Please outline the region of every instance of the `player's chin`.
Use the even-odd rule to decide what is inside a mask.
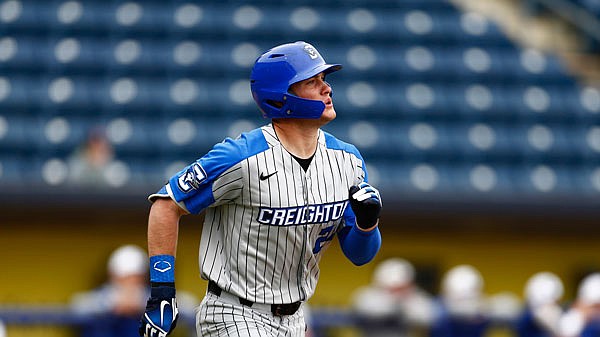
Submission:
[[[328,105],[323,112],[322,116],[321,117],[321,121],[326,122],[327,122],[331,121],[335,119],[337,114],[333,106],[334,105]]]

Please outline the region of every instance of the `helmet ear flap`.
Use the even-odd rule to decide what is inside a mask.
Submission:
[[[315,119],[320,118],[325,108],[325,104],[321,101],[302,98],[291,94],[285,96],[286,102],[281,112],[285,117],[292,118],[304,118]]]

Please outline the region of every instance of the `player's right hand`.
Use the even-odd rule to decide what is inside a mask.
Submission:
[[[357,186],[350,187],[349,192],[350,205],[355,214],[357,225],[362,229],[369,229],[376,225],[377,223],[382,205],[381,198],[378,190],[364,181]]]
[[[139,329],[140,336],[145,337],[165,337],[175,328],[178,318],[178,310],[175,295],[175,290],[174,283],[161,283],[157,284],[152,284],[151,295],[147,302],[146,310],[141,319]]]

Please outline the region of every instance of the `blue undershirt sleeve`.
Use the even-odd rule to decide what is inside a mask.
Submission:
[[[358,266],[363,265],[372,260],[379,250],[381,246],[381,235],[378,227],[368,232],[361,231],[355,226],[345,226],[338,233],[338,238],[342,250],[345,256],[353,263]]]

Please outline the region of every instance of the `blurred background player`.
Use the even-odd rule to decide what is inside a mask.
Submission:
[[[521,337],[549,337],[558,336],[559,321],[564,312],[560,302],[564,292],[563,282],[556,274],[546,271],[534,274],[528,280],[524,288],[524,292],[525,304],[522,313],[516,322],[515,329],[516,336]]]
[[[136,245],[128,244],[119,247],[112,252],[107,263],[108,280],[95,290],[74,294],[71,303],[71,310],[86,322],[81,328],[81,337],[139,337],[139,317],[144,311],[150,291],[148,279],[148,256],[145,250]],[[194,310],[200,301],[193,294],[181,290],[178,299],[182,317],[190,325],[186,331],[193,331]]]
[[[357,289],[353,295],[352,302],[353,309],[364,336],[376,336],[380,337],[391,336],[413,336],[421,334],[432,322],[434,311],[434,306],[432,297],[419,287],[415,281],[415,267],[408,261],[401,258],[390,258],[379,263],[373,272],[371,284]]]
[[[594,273],[585,277],[579,284],[576,300],[561,318],[559,324],[559,335],[562,337],[596,337],[600,336],[600,273]]]
[[[85,324],[80,327],[80,337],[139,337],[138,330],[140,316],[144,311],[150,291],[148,280],[148,255],[145,250],[136,245],[122,245],[114,250],[108,259],[107,266],[108,280],[96,289],[89,291],[74,294],[71,300],[71,309],[74,314],[84,319]],[[193,326],[194,309],[200,301],[192,294],[182,290],[178,297],[182,317]]]
[[[81,337],[95,337],[105,336],[128,337],[138,336],[139,317],[144,310],[149,291],[147,276],[147,253],[141,248],[134,245],[124,245],[113,251],[108,260],[107,268],[108,274],[108,281],[97,289],[87,292],[75,294],[72,300],[72,308],[75,313],[89,317],[96,316],[86,326],[82,327]]]
[[[440,298],[438,304],[435,320],[430,330],[430,337],[479,337],[484,336],[490,324],[490,320],[487,310],[486,302],[483,291],[484,281],[479,271],[474,267],[470,265],[459,265],[452,268],[444,274],[442,281]]]
[[[76,186],[93,187],[104,187],[108,186],[107,179],[107,170],[114,160],[114,150],[112,145],[107,138],[102,128],[91,128],[84,143],[79,146],[71,155],[69,159],[69,179],[70,183]]]

